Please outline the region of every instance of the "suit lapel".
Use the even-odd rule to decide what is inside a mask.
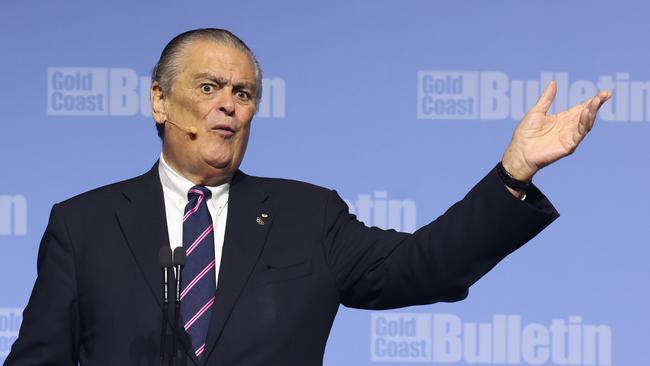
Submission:
[[[160,248],[164,246],[170,247],[166,218],[163,192],[158,172],[158,163],[156,163],[149,172],[132,180],[132,184],[123,190],[125,203],[116,210],[116,216],[128,246],[146,282],[150,292],[162,310],[162,273],[158,261]],[[187,352],[192,349],[185,334],[179,334],[180,342],[188,356],[194,363],[198,364],[193,351]],[[170,291],[170,308],[173,308],[173,291]],[[169,325],[174,323],[171,316]]]
[[[267,193],[261,190],[259,186],[254,184],[253,179],[238,170],[231,183],[229,195],[228,212],[225,236],[216,295],[216,299],[207,339],[203,364],[206,364],[221,335],[230,315],[258,260],[263,248],[274,217]]]

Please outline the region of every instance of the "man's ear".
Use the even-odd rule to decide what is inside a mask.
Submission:
[[[157,124],[164,124],[167,120],[166,97],[167,97],[158,83],[159,82],[153,81],[150,90],[150,102],[152,110],[152,115]]]

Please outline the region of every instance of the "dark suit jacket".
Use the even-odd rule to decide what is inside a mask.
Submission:
[[[507,191],[493,170],[463,198],[438,219],[411,234],[366,227],[352,216],[336,192],[301,182],[254,177],[237,172],[231,183],[225,240],[214,309],[202,364],[238,366],[266,365],[299,366],[321,365],[326,341],[339,305],[368,309],[384,309],[464,299],[470,286],[511,252],[532,238],[559,215],[537,188],[531,188],[526,201],[517,200]],[[5,365],[155,365],[158,360],[162,289],[158,255],[160,246],[169,246],[162,189],[156,164],[147,174],[97,189],[55,205],[39,249],[37,278],[19,334]],[[190,351],[186,333],[181,336],[180,365],[199,364]],[[262,225],[255,220],[263,213],[270,215]]]

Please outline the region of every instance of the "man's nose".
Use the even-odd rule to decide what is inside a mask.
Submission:
[[[223,112],[227,115],[231,115],[234,113],[235,105],[234,97],[232,93],[232,89],[228,87],[222,89],[218,96],[217,106],[219,110]]]

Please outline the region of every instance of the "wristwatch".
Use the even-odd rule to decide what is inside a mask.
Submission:
[[[513,177],[503,166],[502,162],[499,162],[496,167],[497,173],[502,182],[508,187],[521,192],[526,193],[530,186],[531,182],[527,182],[518,180]]]

